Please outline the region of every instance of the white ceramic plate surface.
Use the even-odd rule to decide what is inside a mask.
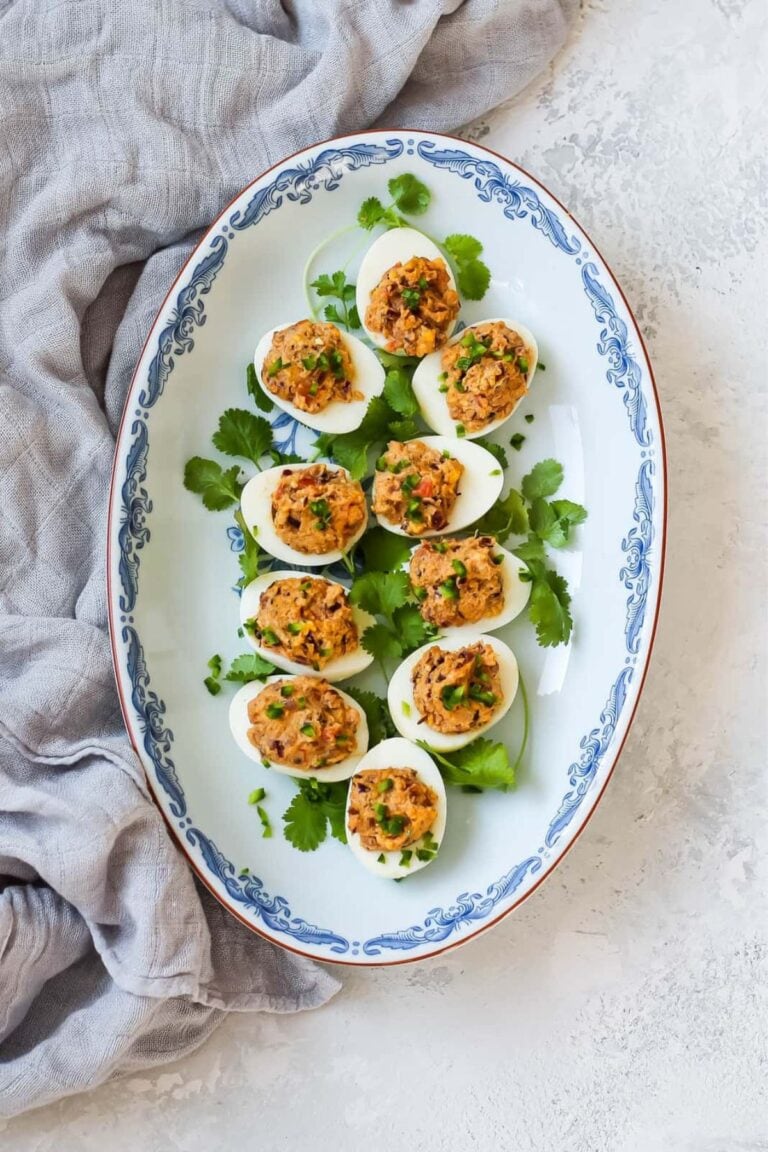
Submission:
[[[556,865],[590,817],[612,771],[638,702],[657,618],[665,533],[665,477],[663,435],[652,377],[639,332],[620,289],[591,242],[561,205],[524,170],[476,145],[429,133],[381,130],[321,143],[281,162],[250,184],[216,220],[172,285],[138,362],[120,430],[111,492],[108,567],[110,623],[117,679],[127,728],[170,828],[198,875],[235,916],[280,945],[322,960],[356,964],[386,964],[423,959],[468,940],[518,905]],[[306,315],[300,274],[306,258],[320,241],[354,220],[358,207],[369,195],[387,199],[386,181],[403,172],[415,172],[433,191],[429,212],[414,222],[435,237],[463,231],[481,238],[493,279],[485,300],[464,305],[460,318],[466,325],[494,315],[514,315],[535,334],[546,370],[537,372],[530,394],[494,438],[506,445],[511,462],[505,482],[515,484],[541,458],[554,455],[566,467],[561,496],[587,504],[590,518],[555,560],[573,592],[574,638],[568,648],[538,648],[525,613],[496,634],[514,650],[531,699],[533,735],[516,792],[476,796],[449,789],[447,830],[438,860],[402,884],[385,884],[358,866],[344,845],[330,839],[314,854],[297,853],[281,836],[281,816],[296,788],[290,779],[269,774],[244,756],[229,737],[227,690],[212,698],[202,684],[212,652],[231,658],[248,648],[238,637],[237,550],[243,543],[230,512],[210,513],[181,485],[185,460],[194,455],[217,456],[209,440],[225,407],[249,407],[244,374],[258,336],[288,316]],[[314,263],[312,276],[348,263],[351,280],[370,236],[353,232]],[[275,439],[287,451],[306,452],[315,437],[282,412],[274,411]],[[494,735],[517,749],[521,730],[520,693]],[[247,796],[261,784],[276,834],[267,841]],[[371,669],[359,681],[383,694],[383,683]],[[508,449],[509,436],[519,431],[527,437],[520,452]]]

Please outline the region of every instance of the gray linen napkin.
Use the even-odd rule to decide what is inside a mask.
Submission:
[[[0,1115],[9,1115],[102,1082],[120,1072],[178,1057],[198,1046],[229,1010],[291,1011],[321,1005],[338,987],[332,974],[253,937],[199,889],[167,835],[121,725],[106,634],[105,513],[114,435],[132,370],[151,319],[196,235],[246,182],[280,157],[316,140],[376,123],[451,130],[520,90],[559,48],[578,0],[228,0],[130,1],[0,0],[0,609]]]

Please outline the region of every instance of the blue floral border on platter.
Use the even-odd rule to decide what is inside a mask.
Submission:
[[[647,419],[647,402],[642,387],[642,370],[632,350],[628,329],[579,238],[568,233],[556,210],[543,203],[537,191],[505,173],[489,155],[475,155],[458,147],[441,148],[434,141],[391,138],[379,143],[361,142],[338,147],[327,146],[305,162],[293,162],[256,189],[244,209],[232,212],[209,242],[209,251],[195,266],[157,338],[157,349],[137,398],[120,495],[118,546],[119,603],[127,673],[143,748],[168,799],[169,808],[190,845],[198,847],[208,869],[234,903],[249,911],[268,930],[336,956],[406,951],[443,941],[473,925],[482,925],[528,878],[538,873],[589,792],[618,725],[638,659],[652,577],[650,561],[654,539],[655,472],[653,434]],[[641,458],[635,489],[633,521],[620,545],[626,559],[618,575],[626,589],[625,662],[611,686],[598,723],[580,742],[581,756],[568,769],[568,788],[545,834],[543,847],[489,886],[484,893],[460,893],[452,907],[431,909],[422,924],[381,934],[366,941],[353,941],[294,916],[285,897],[270,895],[256,876],[239,874],[217,845],[193,824],[171,754],[174,736],[164,722],[165,704],[151,688],[143,649],[131,615],[137,602],[140,553],[149,540],[152,502],[146,487],[150,410],[162,394],[178,358],[194,348],[194,333],[206,320],[204,299],[222,267],[234,233],[249,228],[288,201],[307,204],[317,190],[334,191],[347,172],[392,161],[402,155],[406,146],[409,157],[416,153],[425,162],[471,182],[479,201],[499,205],[507,220],[526,220],[580,269],[580,279],[601,331],[595,348],[607,361],[606,380],[620,393]],[[296,426],[289,416],[280,413],[273,426],[284,434],[278,444],[285,451],[293,451]],[[228,529],[231,545],[238,548],[237,529]]]

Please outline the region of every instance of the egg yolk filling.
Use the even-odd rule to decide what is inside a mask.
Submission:
[[[354,369],[349,352],[339,331],[333,324],[303,320],[275,333],[262,368],[262,381],[267,391],[307,413],[319,413],[334,401],[348,402],[363,399],[363,393],[353,387]]]
[[[527,346],[519,335],[503,323],[489,323],[474,326],[459,341],[444,349],[441,360],[443,371],[440,377],[440,390],[444,392],[450,416],[467,431],[476,431],[496,420],[506,418],[528,391],[527,376],[532,357]]]
[[[426,837],[422,851],[428,853],[430,859],[437,849],[431,837],[427,837],[437,818],[437,796],[410,767],[359,771],[352,779],[348,809],[348,826],[350,831],[358,835],[363,848],[372,852],[397,851],[407,847]]]
[[[387,271],[372,292],[365,316],[366,328],[385,337],[388,351],[421,357],[436,350],[444,344],[451,326],[459,312],[460,300],[451,286],[446,264],[440,259],[431,260],[421,257],[414,257],[405,263],[399,262]]]
[[[342,471],[332,470],[321,463],[297,470],[285,469],[273,494],[271,512],[275,531],[283,542],[305,554],[322,554],[339,549],[344,550],[352,538],[366,522],[367,510],[364,493],[359,483],[353,481]]]
[[[467,733],[489,722],[503,699],[499,664],[493,648],[483,641],[451,652],[434,646],[424,653],[413,668],[412,677],[414,703],[427,725],[440,733],[449,734]]]
[[[430,530],[441,531],[447,526],[449,516],[459,494],[459,482],[464,470],[463,464],[446,452],[441,453],[419,441],[404,443],[392,441],[377,462],[373,493],[373,510],[376,515],[401,526],[408,534],[416,536]]]
[[[304,676],[269,683],[248,705],[248,740],[266,759],[309,772],[338,764],[355,751],[359,715],[326,680]]]
[[[330,662],[356,649],[359,641],[358,632],[348,600],[346,589],[323,578],[302,577],[277,580],[261,594],[257,615],[245,625],[262,646],[298,663],[320,670]]]
[[[484,618],[498,615],[504,607],[504,589],[500,564],[503,558],[494,554],[495,540],[487,535],[463,540],[446,539],[438,541],[424,541],[415,551],[410,562],[410,577],[423,619],[439,628],[451,627],[475,623]]]

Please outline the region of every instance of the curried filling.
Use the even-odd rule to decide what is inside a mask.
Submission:
[[[445,343],[450,329],[459,311],[460,302],[457,294],[451,286],[446,265],[442,259],[429,260],[422,257],[414,257],[405,263],[398,262],[386,272],[372,292],[365,316],[365,324],[370,330],[386,337],[388,351],[421,357],[434,351]]]
[[[348,814],[348,825],[351,832],[359,834],[362,846],[369,851],[395,851],[408,847],[429,833],[437,817],[437,796],[419,777],[415,770],[407,767],[360,771],[352,778]],[[435,848],[424,848],[432,856]]]
[[[447,452],[440,453],[417,439],[406,443],[392,441],[377,462],[373,493],[373,510],[376,515],[398,525],[410,535],[418,536],[427,531],[441,531],[447,527],[449,516],[459,494],[458,486],[465,467]]]
[[[322,578],[301,577],[276,580],[261,594],[257,615],[246,625],[262,645],[295,662],[320,670],[330,662],[356,649],[359,643],[358,632],[345,588]]]
[[[359,483],[350,479],[344,470],[333,470],[322,464],[316,464],[296,470],[285,469],[272,498],[271,512],[275,530],[280,539],[300,552],[322,554],[339,549],[344,550],[366,522],[367,511],[364,493]]]
[[[498,660],[493,649],[486,643],[480,641],[472,645],[453,651],[447,651],[435,646],[428,649],[415,665],[412,672],[414,701],[426,724],[436,731],[447,734],[465,733],[488,723],[503,698]]]
[[[475,623],[483,618],[498,615],[505,605],[501,565],[502,557],[494,554],[496,543],[493,537],[483,536],[459,540],[424,541],[414,552],[410,562],[410,579],[424,619],[439,628],[443,628]]]
[[[477,431],[493,421],[506,418],[528,391],[527,377],[532,353],[519,335],[501,321],[477,325],[468,331],[460,340],[443,351],[441,383],[451,418],[468,431]]]
[[[309,772],[340,763],[354,751],[359,720],[357,712],[347,704],[341,694],[325,680],[306,676],[297,676],[290,679],[281,679],[268,684],[248,705],[249,728],[247,734],[249,741],[266,759]]]
[[[331,323],[303,320],[275,333],[263,366],[263,384],[268,391],[308,413],[319,413],[334,401],[348,402],[364,398],[362,393],[353,387],[354,369],[349,352],[338,329]]]

